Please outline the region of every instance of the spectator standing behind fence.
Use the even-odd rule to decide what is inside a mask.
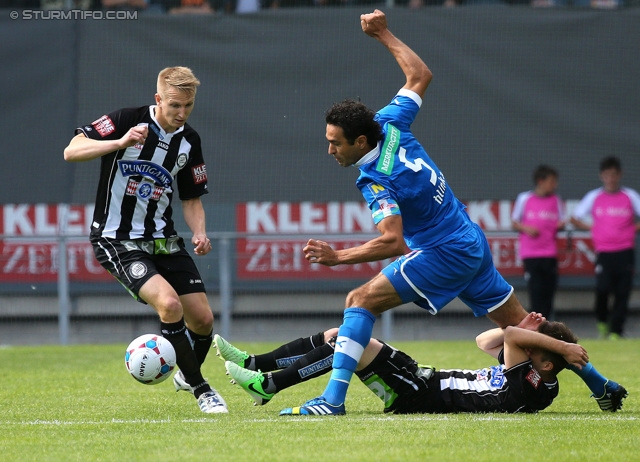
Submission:
[[[600,176],[603,186],[587,193],[574,210],[571,221],[579,229],[590,230],[592,239],[597,256],[595,269],[596,281],[595,311],[600,338],[618,339],[622,336],[628,309],[628,303],[632,288],[635,263],[635,237],[640,228],[640,223],[637,219],[640,214],[640,196],[637,191],[620,185],[622,170],[620,159],[614,157],[607,157],[600,162]],[[613,307],[609,314],[609,298],[613,294]]]
[[[519,234],[519,256],[523,263],[529,296],[530,310],[537,312],[547,318],[552,317],[554,298],[558,282],[557,231],[564,227],[565,213],[564,205],[560,197],[555,193],[558,185],[558,172],[550,166],[540,165],[534,170],[533,179],[535,186],[533,190],[520,193],[515,202],[512,214],[512,226]]]

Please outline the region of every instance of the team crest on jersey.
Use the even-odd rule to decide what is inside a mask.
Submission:
[[[192,168],[192,173],[195,184],[199,184],[207,181],[207,177],[206,166],[205,164],[201,164]]]
[[[135,279],[139,279],[146,275],[148,270],[146,265],[144,263],[140,262],[135,262],[130,266],[129,271],[131,277]]]
[[[502,366],[491,366],[491,377],[489,381],[491,386],[496,388],[500,388],[504,385],[505,381],[504,371]]]
[[[186,165],[188,158],[187,154],[185,153],[180,153],[177,158],[176,162],[177,166],[181,169],[182,168]]]
[[[536,389],[537,389],[540,383],[541,379],[541,377],[537,370],[532,368],[526,376],[525,379]]]
[[[115,126],[110,118],[106,115],[105,115],[95,121],[91,124],[99,134],[103,137],[107,136],[115,131]]]
[[[164,188],[156,186],[148,182],[139,182],[134,180],[130,178],[127,184],[126,190],[126,194],[132,196],[137,196],[141,199],[146,200],[153,200],[158,201],[164,191]]]

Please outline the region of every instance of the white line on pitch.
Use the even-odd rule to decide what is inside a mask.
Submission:
[[[214,418],[201,418],[199,419],[183,419],[179,420],[163,419],[134,419],[130,420],[120,419],[114,419],[103,421],[73,421],[51,420],[16,421],[0,421],[0,426],[58,426],[81,425],[160,424],[191,423],[200,423],[219,422]],[[357,420],[392,421],[432,421],[455,420],[492,421],[527,421],[530,415],[517,416],[485,415],[457,414],[456,417],[447,415],[396,416],[364,417],[352,416]],[[540,420],[555,421],[640,421],[640,417],[620,415],[601,417],[590,415],[559,416],[538,414],[537,416]],[[264,419],[247,419],[246,422],[251,423],[280,422],[284,423],[293,422],[297,423],[304,422],[314,423],[328,420],[322,417],[300,416],[293,416],[278,417]]]

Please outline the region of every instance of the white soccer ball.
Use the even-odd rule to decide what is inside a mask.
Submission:
[[[144,384],[150,385],[157,384],[167,379],[171,374],[176,364],[176,354],[174,349],[170,342],[162,336],[154,334],[145,334],[133,340],[126,349],[125,358],[125,365],[128,371],[134,379]]]

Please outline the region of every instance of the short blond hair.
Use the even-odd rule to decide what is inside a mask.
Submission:
[[[190,68],[178,66],[176,67],[169,67],[164,69],[159,73],[157,81],[157,91],[163,98],[168,87],[171,86],[177,89],[191,97],[195,96],[197,88],[200,84],[200,81],[195,76]]]

